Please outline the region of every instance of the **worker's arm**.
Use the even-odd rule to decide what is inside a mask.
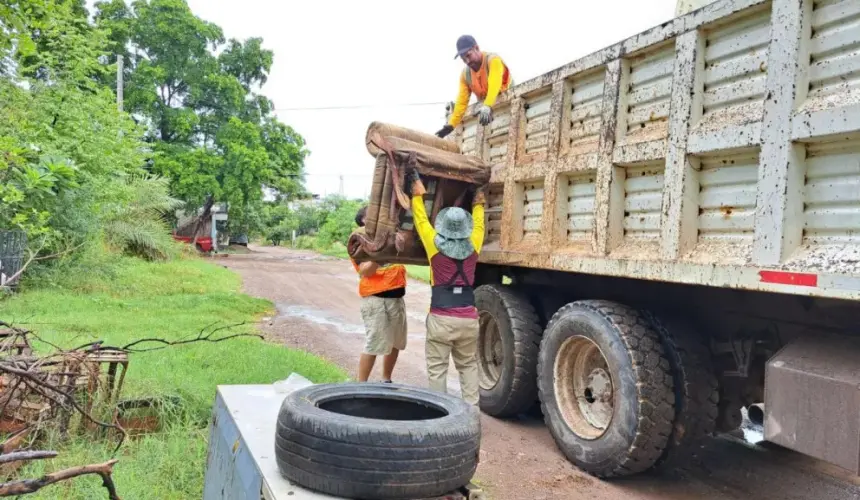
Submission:
[[[468,106],[469,100],[471,96],[471,91],[467,84],[463,73],[461,73],[459,81],[459,88],[457,97],[453,111],[448,123],[450,126],[455,128],[460,124]],[[499,86],[501,83],[501,76],[499,79]]]
[[[483,190],[479,189],[475,196],[473,203],[472,217],[473,221],[473,229],[471,239],[473,245],[476,253],[480,253],[481,251],[485,236],[484,204],[486,203]]]
[[[411,202],[413,217],[413,221],[417,232],[426,252],[428,260],[432,258],[438,251],[434,242],[436,232],[428,218],[424,204],[423,195],[425,190],[420,180],[413,183],[413,187],[412,191],[413,195]]]
[[[360,276],[365,277],[369,277],[375,274],[379,268],[379,264],[374,262],[364,262],[359,265],[358,270]]]
[[[487,95],[484,101],[485,105],[492,107],[495,103],[501,88],[504,69],[504,65],[500,57],[494,57],[489,61],[488,88]]]

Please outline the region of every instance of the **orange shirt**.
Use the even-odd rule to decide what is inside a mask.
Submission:
[[[469,67],[465,68],[459,78],[459,89],[454,109],[448,124],[455,128],[460,124],[468,106],[470,96],[474,93],[477,99],[490,107],[494,105],[500,92],[507,90],[513,84],[508,67],[500,57],[492,53],[485,53],[481,69],[477,72],[472,71]]]
[[[400,288],[406,288],[406,270],[404,266],[399,264],[393,264],[384,267],[380,267],[373,275],[366,277],[361,277],[359,283],[359,296],[365,297]],[[350,260],[357,273],[359,269],[358,264],[350,258]]]

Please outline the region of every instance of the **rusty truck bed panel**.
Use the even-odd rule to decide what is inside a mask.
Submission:
[[[855,0],[721,0],[516,86],[501,95],[495,107],[495,120],[485,128],[476,122],[473,103],[454,138],[463,153],[478,156],[492,166],[488,216],[488,226],[497,227],[481,262],[646,279],[852,299],[860,299],[860,51],[860,4]]]

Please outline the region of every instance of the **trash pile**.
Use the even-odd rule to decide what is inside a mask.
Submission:
[[[32,449],[48,429],[58,431],[62,439],[72,432],[89,432],[101,437],[118,437],[114,456],[128,435],[159,430],[158,415],[130,416],[136,410],[156,409],[166,403],[153,400],[120,401],[120,395],[128,369],[130,353],[142,353],[195,342],[218,342],[239,337],[256,337],[262,339],[261,335],[248,333],[216,334],[243,324],[214,328],[211,324],[196,335],[173,341],[157,338],[140,339],[121,347],[106,346],[102,341],[91,342],[72,349],[63,349],[32,332],[0,321],[0,436],[0,497],[33,493],[50,484],[88,474],[98,474],[102,479],[110,500],[119,500],[111,475],[117,458],[103,463],[68,468],[34,479],[11,480],[15,474],[27,461],[55,458],[58,451]],[[31,339],[54,349],[45,353],[35,353]]]
[[[57,451],[29,449],[40,437],[41,432],[51,424],[65,438],[74,423],[87,430],[102,430],[115,429],[124,438],[124,430],[116,424],[102,421],[95,416],[114,406],[119,396],[128,366],[128,353],[119,349],[92,344],[65,351],[55,346],[56,351],[45,354],[35,354],[30,339],[36,335],[31,332],[0,322],[0,434],[6,436],[0,447],[0,472],[6,481],[29,460],[52,458],[58,455]],[[111,477],[112,468],[117,459],[103,463],[76,467],[46,475],[38,479],[11,481],[0,484],[0,497],[32,493],[50,484],[86,474],[100,474],[110,499],[118,499]]]

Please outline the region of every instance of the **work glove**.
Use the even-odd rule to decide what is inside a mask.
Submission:
[[[481,125],[485,126],[492,122],[493,118],[492,109],[491,107],[485,104],[480,107],[477,113],[478,118]]]
[[[409,173],[409,177],[412,183],[412,196],[421,195],[423,196],[426,192],[426,190],[421,180],[417,170],[417,169],[412,168]]]
[[[476,188],[473,198],[473,205],[486,204],[486,198],[485,191],[483,186]]]
[[[440,138],[443,138],[450,134],[454,129],[450,124],[446,124],[443,128],[438,131],[434,134]]]
[[[416,182],[420,182],[420,176],[417,169],[415,168],[410,168],[408,173],[409,177],[409,179],[413,184]]]

